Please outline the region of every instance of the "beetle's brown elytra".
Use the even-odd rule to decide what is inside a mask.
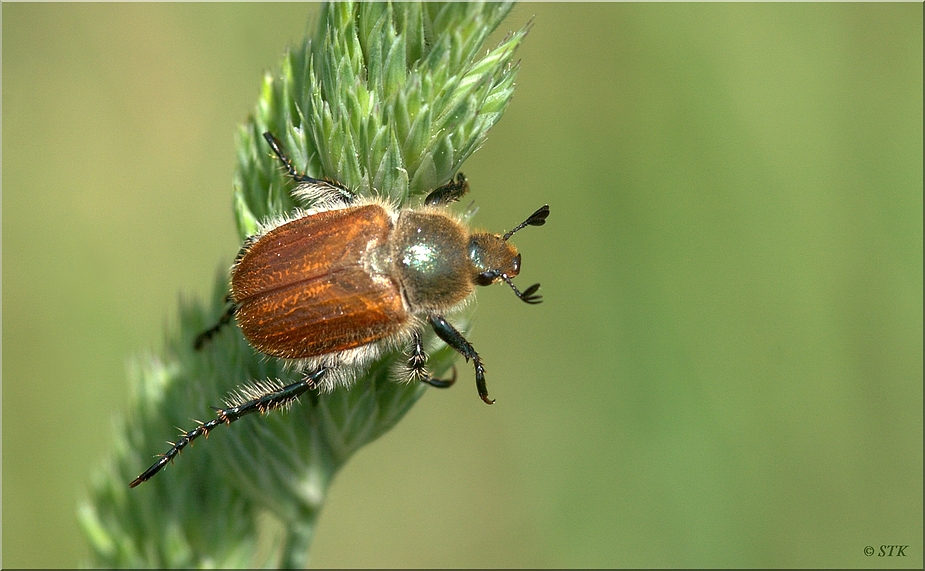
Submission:
[[[402,301],[398,284],[390,279],[381,279],[366,269],[363,258],[370,250],[387,247],[391,224],[388,214],[380,205],[366,205],[322,212],[310,217],[300,218],[270,231],[250,247],[234,267],[231,284],[231,297],[236,306],[236,317],[243,334],[255,349],[272,356],[290,359],[304,359],[351,349],[400,333],[410,319]]]
[[[231,270],[229,309],[217,324],[195,340],[197,350],[234,317],[246,339],[257,351],[289,361],[304,374],[301,380],[289,385],[261,383],[229,398],[228,408],[217,409],[216,418],[186,433],[148,469],[130,484],[132,488],[152,477],[192,441],[218,426],[254,412],[266,412],[287,405],[311,388],[326,391],[349,385],[373,362],[395,347],[407,347],[409,356],[404,366],[404,378],[446,388],[456,379],[434,379],[426,369],[427,356],[421,338],[424,327],[429,325],[440,339],[473,363],[479,397],[489,405],[484,366],[476,350],[444,316],[464,306],[477,287],[504,281],[526,304],[539,304],[538,283],[521,292],[511,280],[520,273],[521,256],[508,239],[526,226],[544,226],[550,210],[546,204],[504,235],[473,232],[444,208],[468,192],[468,182],[462,173],[429,193],[419,208],[399,208],[377,199],[361,198],[336,181],[312,178],[297,171],[275,137],[267,132],[263,136],[297,185],[292,194],[308,206],[288,217],[268,221],[242,247]]]

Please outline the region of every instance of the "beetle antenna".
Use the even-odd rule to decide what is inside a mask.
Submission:
[[[187,432],[182,432],[179,441],[168,443],[172,446],[167,452],[159,456],[157,461],[128,485],[131,489],[151,478],[170,462],[187,446],[200,436],[208,437],[211,430],[222,424],[229,424],[246,415],[257,412],[264,413],[286,406],[305,392],[316,387],[319,380],[329,371],[325,368],[321,368],[316,371],[305,375],[301,380],[285,386],[279,386],[274,383],[257,383],[251,387],[247,387],[232,395],[231,399],[236,403],[241,399],[251,399],[226,408],[216,408],[216,418],[206,423],[197,422],[198,426]]]
[[[542,295],[535,295],[536,291],[539,289],[540,285],[539,283],[532,285],[523,292],[519,291],[508,276],[502,274],[501,277],[512,289],[519,299],[529,304],[538,304],[542,302]]]
[[[528,226],[540,226],[544,225],[549,214],[549,205],[544,205],[532,214],[523,222],[513,229],[503,235],[502,239],[506,241],[516,232]]]

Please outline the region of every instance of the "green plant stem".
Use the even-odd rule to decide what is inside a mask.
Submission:
[[[307,567],[309,555],[309,548],[313,539],[318,512],[314,511],[302,515],[297,521],[293,522],[287,527],[279,567],[283,569],[302,569]]]

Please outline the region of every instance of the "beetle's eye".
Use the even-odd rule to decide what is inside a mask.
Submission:
[[[500,274],[495,270],[490,270],[477,275],[475,280],[477,285],[484,286],[492,285],[496,281]]]

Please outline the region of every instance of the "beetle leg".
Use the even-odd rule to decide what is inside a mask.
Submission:
[[[265,413],[288,404],[305,392],[315,387],[317,383],[329,369],[322,368],[316,371],[305,374],[302,379],[294,383],[278,388],[270,389],[265,385],[256,385],[249,388],[253,390],[265,390],[264,394],[258,395],[248,401],[226,409],[216,408],[216,417],[207,423],[201,423],[193,430],[186,432],[181,432],[182,436],[165,454],[161,455],[155,463],[129,484],[131,489],[151,478],[178,455],[185,447],[201,436],[208,437],[209,431],[222,424],[229,424],[248,414],[259,412]]]
[[[427,355],[424,350],[421,335],[419,331],[415,331],[412,336],[411,345],[411,354],[408,361],[409,372],[412,379],[420,379],[420,381],[437,388],[448,388],[455,383],[457,375],[455,365],[453,369],[452,379],[440,379],[432,377],[426,368]]]
[[[455,179],[452,179],[443,185],[431,191],[424,200],[424,204],[431,206],[445,205],[459,200],[468,190],[468,183],[462,172],[456,174]]]
[[[230,408],[222,409],[216,409],[217,416],[225,422],[229,424],[248,414],[255,412],[265,413],[287,405],[307,391],[314,388],[317,382],[327,373],[328,369],[322,367],[316,371],[305,374],[301,380],[282,387],[264,383],[253,384],[240,391],[238,396],[231,399],[235,401],[243,401]],[[250,397],[248,401],[243,400]]]
[[[199,334],[194,341],[194,347],[197,351],[201,349],[205,343],[209,341],[213,337],[226,325],[228,324],[234,315],[237,309],[237,305],[231,303],[226,311],[219,320],[217,324],[205,331]]]
[[[428,320],[437,335],[447,344],[465,357],[467,361],[472,360],[474,364],[475,369],[477,389],[480,397],[486,404],[492,404],[496,401],[489,399],[484,375],[485,369],[478,354],[472,346],[459,331],[454,328],[444,317],[437,315],[430,315]]]
[[[452,369],[452,377],[449,379],[439,379],[428,376],[427,378],[422,379],[422,381],[436,388],[448,388],[452,386],[456,381],[457,377],[457,372],[455,364]]]
[[[300,172],[296,169],[291,160],[282,148],[282,144],[271,133],[267,132],[262,134],[276,156],[283,164],[288,174],[294,181],[300,185],[308,185],[313,188],[313,194],[334,194],[338,200],[346,204],[352,203],[355,198],[354,193],[337,181],[329,179],[317,179]]]
[[[430,375],[426,368],[427,355],[424,349],[420,331],[414,331],[411,338],[410,347],[410,353],[407,365],[411,379],[419,379],[426,382]]]

